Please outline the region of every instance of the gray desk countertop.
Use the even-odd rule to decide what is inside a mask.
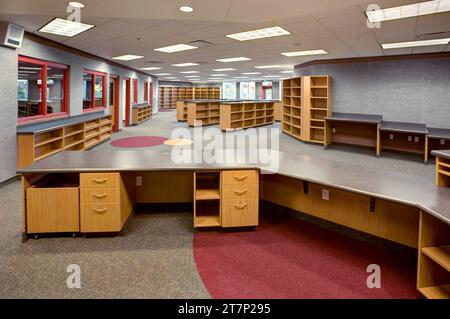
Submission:
[[[445,158],[446,159],[450,159],[450,150],[435,150],[437,151],[432,151],[432,155],[436,156],[437,157]]]
[[[399,132],[409,133],[416,134],[421,134],[425,135],[429,133],[425,124],[417,123],[397,122],[383,121],[381,124],[380,130],[384,131]]]
[[[426,178],[412,174],[399,173],[388,170],[379,170],[362,166],[315,158],[308,155],[295,155],[283,152],[272,151],[272,163],[278,163],[278,167],[268,167],[261,163],[243,163],[233,162],[224,164],[188,163],[174,164],[170,152],[154,150],[117,150],[112,152],[95,151],[81,152],[62,152],[18,170],[18,174],[43,173],[88,172],[138,171],[206,170],[231,169],[243,169],[248,168],[261,169],[262,173],[274,173],[352,192],[416,207],[450,224],[450,187],[436,187],[433,175]]]
[[[450,129],[434,128],[428,128],[429,133],[428,136],[430,138],[441,139],[445,139],[450,140]]]
[[[374,124],[378,124],[382,122],[382,115],[363,114],[349,113],[341,113],[335,112],[329,117],[325,117],[324,120],[335,121],[350,122],[361,123]]]

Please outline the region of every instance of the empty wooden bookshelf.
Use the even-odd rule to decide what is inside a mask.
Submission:
[[[275,116],[274,111],[274,106],[275,102],[261,102],[254,101],[250,102],[232,102],[220,105],[220,130],[230,130],[254,127],[264,125],[273,124]]]
[[[215,124],[219,124],[220,120],[220,104],[218,100],[209,101],[191,101],[187,103],[188,114],[187,118],[189,126],[202,126]]]

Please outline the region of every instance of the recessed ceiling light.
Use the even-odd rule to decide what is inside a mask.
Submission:
[[[213,69],[212,71],[218,72],[229,71],[233,71],[236,69],[232,68],[224,68],[220,69]]]
[[[172,66],[179,67],[184,67],[193,66],[200,65],[197,63],[181,63],[177,64],[172,64]]]
[[[240,76],[236,77],[232,77],[235,79],[247,79],[250,77],[244,76]]]
[[[245,57],[233,57],[235,58],[230,58],[218,59],[215,61],[222,62],[231,62],[248,61],[252,59]]]
[[[426,46],[441,45],[445,45],[449,44],[450,40],[450,38],[445,38],[443,39],[422,40],[420,41],[401,42],[395,43],[388,43],[382,44],[383,49],[393,49],[402,48],[417,47]]]
[[[183,71],[179,73],[186,74],[196,74],[201,72],[199,71]]]
[[[131,54],[126,54],[128,55],[117,56],[112,58],[113,60],[128,61],[144,58],[144,56],[133,55]]]
[[[54,34],[63,36],[72,37],[83,32],[88,30],[94,27],[94,25],[85,24],[81,23],[58,18],[56,18],[38,30],[40,32]]]
[[[258,72],[248,72],[244,73],[240,73],[243,75],[259,75],[262,73]]]
[[[75,8],[85,8],[85,5],[84,4],[79,2],[75,2],[71,1],[72,2],[68,2],[68,5]]]
[[[185,78],[198,78],[201,76],[196,75],[193,75],[189,76],[185,76]]]
[[[255,68],[260,69],[268,69],[279,68],[283,68],[283,66],[281,65],[265,65],[263,66],[255,66]]]
[[[155,74],[153,75],[160,76],[169,76],[173,74],[169,73],[158,73],[160,74]]]
[[[446,12],[450,11],[450,1],[446,0],[435,0],[433,1],[429,1],[395,7],[377,10],[369,11],[366,12],[368,19],[371,23],[381,22],[383,21],[399,19],[419,16],[432,14]]]
[[[280,73],[292,73],[295,71],[286,70],[284,71],[280,71]]]
[[[210,77],[218,77],[227,76],[227,74],[211,74]]]
[[[179,8],[179,10],[186,13],[190,13],[194,11],[195,10],[191,7],[187,6],[183,6]]]
[[[299,51],[280,53],[283,55],[289,57],[303,56],[316,55],[327,54],[329,53],[324,50],[319,49],[321,50],[315,50]]]
[[[291,34],[290,32],[278,26],[274,26],[276,27],[272,27],[254,30],[243,32],[227,35],[225,36],[231,38],[232,38],[239,41],[243,41],[259,39],[264,38],[282,36]]]
[[[151,71],[152,70],[158,70],[163,68],[160,67],[143,67],[145,68],[141,68],[141,70]]]
[[[190,45],[184,44],[177,44],[175,45],[154,49],[154,51],[164,52],[167,53],[171,53],[189,50],[193,49],[197,49],[198,47]]]
[[[282,76],[276,75],[266,75],[262,77],[267,78],[277,78]]]
[[[179,79],[176,77],[165,77],[165,79]]]

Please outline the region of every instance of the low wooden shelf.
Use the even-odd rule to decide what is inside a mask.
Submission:
[[[439,186],[450,186],[450,150],[443,150],[439,151],[432,151],[432,155],[436,155],[436,185]]]
[[[133,107],[132,116],[132,125],[138,125],[152,118],[153,112],[153,110],[152,105],[146,104],[142,105],[136,106]]]
[[[108,139],[112,136],[112,127],[111,114],[100,118],[67,124],[34,132],[17,133],[18,157],[18,169],[62,151],[80,151],[88,149]]]
[[[221,226],[221,182],[221,173],[219,172],[194,172],[194,179],[194,228],[211,227],[217,227]]]
[[[204,126],[208,125],[219,124],[220,120],[220,104],[218,100],[214,100],[212,101],[206,101],[188,102],[187,104],[188,114],[187,119],[188,125],[192,127],[197,126]]]
[[[273,124],[275,120],[275,111],[274,106],[275,102],[251,102],[235,102],[227,104],[220,104],[220,129],[224,131],[228,130],[241,129],[266,125]]]
[[[219,100],[221,95],[221,87],[186,87],[164,86],[159,86],[159,109],[176,109],[177,101],[188,100]]]

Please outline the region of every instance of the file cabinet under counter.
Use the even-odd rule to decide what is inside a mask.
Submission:
[[[259,175],[257,170],[243,170],[239,171],[222,171],[222,199],[221,203],[222,207],[221,221],[222,227],[242,227],[257,226],[259,221]]]
[[[106,173],[84,173],[80,175],[80,232],[82,233],[120,232],[128,218],[132,214],[134,203],[134,189],[133,185],[134,179],[134,174]]]

